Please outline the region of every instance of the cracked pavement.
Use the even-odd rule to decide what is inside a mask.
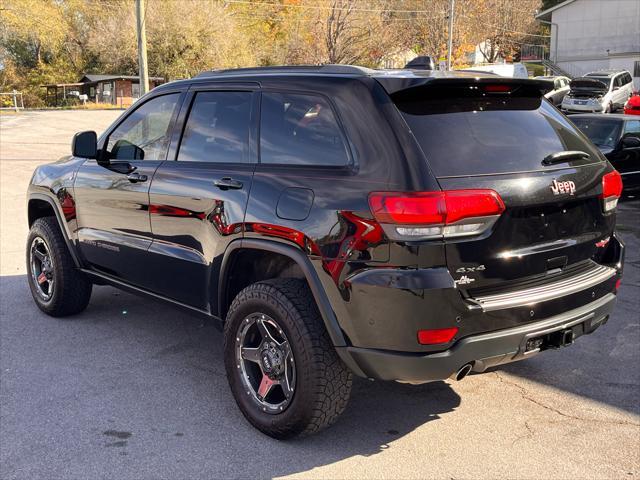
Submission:
[[[259,434],[243,419],[228,390],[222,362],[222,335],[210,324],[163,304],[105,287],[96,287],[88,311],[74,318],[54,319],[41,314],[31,300],[25,278],[24,245],[26,234],[25,189],[35,165],[67,154],[72,134],[77,130],[105,128],[120,112],[106,111],[81,112],[63,111],[0,115],[0,479],[48,478],[184,479],[293,477],[298,478],[640,478],[640,200],[620,203],[618,226],[627,248],[625,273],[615,312],[609,322],[592,335],[582,337],[571,347],[549,352],[450,384],[441,382],[418,386],[356,380],[350,405],[338,424],[314,437],[281,443]]]

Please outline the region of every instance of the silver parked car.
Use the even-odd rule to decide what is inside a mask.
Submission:
[[[568,113],[610,113],[622,107],[631,96],[633,91],[633,83],[631,75],[628,71],[621,70],[619,71],[608,70],[589,73],[582,77],[573,79],[570,84],[570,91],[563,100],[561,107],[562,111]]]

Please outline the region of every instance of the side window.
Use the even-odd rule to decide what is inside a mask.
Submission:
[[[623,81],[623,77],[622,75],[618,75],[615,79],[615,86],[620,87],[622,86],[624,82]]]
[[[263,93],[261,105],[260,140],[260,162],[266,164],[305,165],[310,166],[345,166],[349,164],[349,158],[343,136],[336,118],[328,102],[320,96],[300,94]]]
[[[177,157],[177,161],[228,163],[249,163],[248,152],[252,98],[252,92],[198,92],[195,97],[186,124]]]
[[[164,160],[171,134],[168,130],[170,122],[178,102],[179,93],[158,96],[146,102],[134,111],[110,134],[107,144],[107,154],[109,159],[124,160]]]
[[[640,138],[640,120],[633,120],[629,121],[624,122],[624,128],[623,135],[631,135]]]
[[[554,89],[559,89],[563,87],[562,79],[556,79],[554,83]]]

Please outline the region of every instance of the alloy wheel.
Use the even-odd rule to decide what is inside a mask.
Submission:
[[[33,239],[30,249],[30,264],[31,276],[38,295],[45,301],[50,300],[54,291],[54,268],[49,248],[44,239],[38,236]]]
[[[282,329],[274,319],[268,315],[261,313],[254,313],[244,318],[238,330],[235,347],[237,368],[241,377],[244,389],[259,409],[270,414],[277,414],[283,412],[290,404],[294,395],[296,376],[294,358],[288,339]]]

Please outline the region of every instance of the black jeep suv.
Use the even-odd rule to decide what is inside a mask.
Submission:
[[[87,307],[93,284],[108,284],[155,297],[213,318],[223,328],[225,365],[231,389],[241,411],[254,426],[277,439],[316,431],[334,422],[347,405],[353,373],[367,378],[414,383],[455,378],[569,344],[608,321],[622,273],[624,247],[614,233],[616,204],[622,189],[621,177],[587,138],[540,94],[544,86],[533,80],[430,71],[377,71],[347,66],[262,68],[211,72],[156,88],[123,114],[99,139],[93,131],[76,134],[70,157],[36,169],[28,190],[28,280],[34,299],[42,311],[54,316],[77,314]]]

